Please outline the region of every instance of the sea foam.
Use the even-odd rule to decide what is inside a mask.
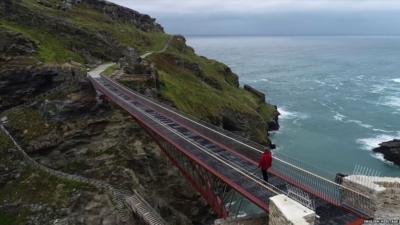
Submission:
[[[278,107],[278,111],[280,114],[279,118],[282,119],[286,119],[290,120],[295,119],[307,119],[308,117],[308,115],[304,113],[298,112],[294,112],[286,110],[286,108],[282,107]]]
[[[395,139],[399,139],[400,137],[400,133],[397,133],[399,134],[395,136],[393,135],[381,134],[374,137],[364,138],[357,139],[357,143],[360,144],[362,149],[365,150],[371,151],[373,149],[379,147],[379,144],[383,142],[389,141]]]

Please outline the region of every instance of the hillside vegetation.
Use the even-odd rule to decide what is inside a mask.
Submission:
[[[195,192],[161,153],[156,144],[128,115],[113,104],[97,104],[96,94],[86,76],[88,70],[107,62],[118,62],[115,66],[108,68],[103,74],[110,76],[131,88],[146,94],[174,107],[183,112],[264,144],[269,144],[268,130],[278,128],[276,107],[265,102],[265,96],[253,89],[240,87],[238,76],[222,63],[197,55],[182,36],[166,34],[161,26],[150,16],[105,1],[95,0],[0,0],[0,119],[7,119],[6,127],[31,157],[45,166],[68,173],[77,174],[130,189],[141,190],[152,204],[170,224],[182,225],[199,224],[209,224],[215,216]],[[16,152],[7,137],[0,132],[0,225],[45,224],[122,224],[109,197],[97,189],[50,176],[42,171],[32,170]],[[149,52],[154,52],[142,60],[139,56]]]
[[[7,0],[2,3],[2,9],[0,17],[0,32],[4,39],[4,48],[17,36],[30,45],[30,62],[49,64],[62,64],[73,61],[81,64],[82,67],[89,67],[105,61],[117,61],[124,56],[125,49],[130,48],[136,49],[137,54],[161,50],[171,37],[163,31],[162,27],[154,22],[152,18],[127,9],[122,9],[115,5],[91,0],[69,5],[62,0]],[[237,76],[224,64],[196,55],[193,49],[187,46],[183,37],[178,36],[173,39],[165,52],[151,55],[147,60],[155,64],[161,84],[158,96],[169,102],[180,110],[231,130],[242,132],[242,134],[262,143],[266,143],[268,125],[276,119],[277,113],[274,107],[262,101],[251,93],[239,87]],[[135,19],[128,19],[130,14],[135,15]]]

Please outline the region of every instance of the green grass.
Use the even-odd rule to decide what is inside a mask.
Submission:
[[[1,151],[5,150],[9,148],[13,147],[13,145],[10,139],[1,131],[0,132],[0,147]]]
[[[194,115],[201,118],[208,118],[220,115],[224,109],[231,109],[235,111],[254,116],[260,116],[257,111],[258,105],[257,99],[250,93],[242,89],[233,86],[224,81],[223,75],[217,72],[218,68],[222,65],[215,64],[215,68],[213,65],[208,65],[213,72],[210,76],[214,76],[222,86],[224,90],[218,90],[210,86],[203,82],[189,71],[173,66],[171,62],[169,62],[168,55],[159,54],[151,57],[156,64],[159,70],[160,78],[164,85],[161,91],[163,97],[173,103],[176,107],[184,112]]]
[[[230,109],[251,116],[260,117],[256,110],[257,105],[252,96],[246,93],[232,87],[227,90],[221,91],[217,90],[198,80],[193,76],[188,74],[168,73],[160,70],[160,80],[163,82],[164,86],[161,90],[162,97],[171,102],[180,110],[202,119],[206,119],[210,121],[214,121],[221,115],[225,109]]]
[[[101,74],[107,76],[111,76],[116,70],[120,69],[120,66],[117,64],[113,64],[115,65],[112,65],[102,72]]]
[[[262,118],[263,118],[267,121],[268,121],[272,118],[274,117],[277,112],[274,106],[264,103],[260,105],[259,113],[261,114]]]
[[[0,225],[12,225],[16,224],[17,216],[13,214],[2,212],[0,210]]]
[[[75,161],[71,163],[70,163],[63,167],[63,171],[67,173],[75,173],[80,171],[84,171],[92,168],[84,162],[86,161],[81,160],[83,161]]]
[[[45,63],[62,63],[67,61],[72,60],[79,62],[83,62],[83,58],[76,53],[72,51],[67,49],[68,41],[67,39],[53,34],[48,33],[46,30],[35,27],[27,27],[3,20],[0,20],[0,29],[4,29],[18,33],[22,34],[25,37],[35,42],[39,49],[37,55],[38,59]]]
[[[68,11],[67,20],[81,27],[98,32],[102,31],[110,34],[114,39],[127,46],[136,48],[140,54],[150,51],[156,51],[162,49],[165,44],[169,39],[170,36],[167,34],[159,32],[145,32],[135,27],[135,26],[114,21],[106,15],[99,12],[95,10],[90,8],[84,4],[81,4],[69,12]]]
[[[54,128],[53,124],[47,122],[39,111],[34,110],[30,109],[21,109],[17,110],[13,110],[6,113],[8,119],[8,126],[14,130],[16,130],[20,133],[23,143],[26,144],[30,141],[41,136],[48,134]]]
[[[161,32],[145,32],[131,25],[115,21],[106,15],[89,7],[85,4],[81,4],[72,8],[72,10],[66,11],[59,10],[55,7],[46,7],[38,4],[36,0],[23,0],[21,4],[28,10],[36,14],[44,15],[57,21],[61,20],[65,23],[68,23],[89,32],[92,36],[100,34],[106,37],[111,37],[120,44],[129,47],[134,47],[141,54],[150,51],[156,51],[161,49],[168,40],[170,36]],[[82,40],[75,34],[64,35],[63,31],[59,33],[46,26],[26,26],[12,22],[0,19],[0,27],[9,30],[22,34],[36,43],[39,48],[37,56],[39,60],[45,63],[63,63],[71,60],[84,63],[83,52],[77,51],[71,48],[74,42],[81,42],[84,47],[87,40]],[[105,46],[99,47],[92,46],[91,52],[106,52]],[[50,1],[55,5],[61,1],[55,0]]]
[[[95,188],[86,184],[82,183],[58,178],[41,172],[35,173],[26,170],[19,178],[8,183],[0,188],[0,202],[15,202],[22,199],[26,203],[37,203],[47,204],[59,207],[67,207],[72,193],[78,189],[81,190],[94,191]]]
[[[33,0],[24,0],[24,5],[28,8],[39,13],[45,14],[52,17],[62,18],[67,22],[94,33],[105,33],[123,45],[136,48],[140,54],[150,51],[156,51],[161,49],[169,38],[170,36],[164,33],[158,32],[145,32],[132,25],[123,23],[113,20],[108,16],[84,4],[77,5],[70,10],[66,12],[53,8],[44,7],[38,4]]]
[[[19,208],[18,212],[14,213],[0,212],[0,225],[22,225],[26,224],[27,220],[27,216],[29,215],[29,211],[25,209]]]

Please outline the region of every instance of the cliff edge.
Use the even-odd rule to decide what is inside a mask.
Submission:
[[[0,117],[6,121],[5,126],[33,159],[47,167],[67,173],[75,174],[131,189],[140,190],[167,221],[175,225],[209,224],[215,217],[201,198],[167,161],[151,138],[124,112],[111,104],[97,104],[96,94],[85,76],[88,70],[104,62],[118,62],[117,66],[107,69],[106,74],[136,90],[156,98],[184,112],[264,144],[270,143],[267,137],[268,130],[278,127],[276,121],[278,113],[275,107],[265,102],[264,97],[251,88],[242,89],[239,85],[238,76],[222,63],[199,56],[187,45],[184,37],[167,35],[153,17],[108,2],[97,0],[1,0],[0,5]],[[110,198],[106,193],[81,183],[58,179],[31,168],[14,150],[6,136],[0,133],[0,220],[6,224],[125,224],[118,217]],[[139,57],[149,52],[154,52],[146,57]]]

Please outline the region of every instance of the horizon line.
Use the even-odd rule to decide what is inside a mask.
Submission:
[[[172,35],[182,35],[186,37],[400,37],[400,34],[173,34],[169,33]]]

